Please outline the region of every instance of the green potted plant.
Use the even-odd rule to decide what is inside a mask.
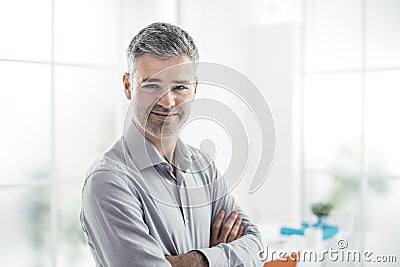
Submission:
[[[317,216],[318,219],[316,224],[313,225],[316,227],[323,226],[325,219],[330,213],[333,208],[333,206],[331,203],[325,202],[316,202],[318,203],[313,203],[311,206],[311,210],[313,214]]]

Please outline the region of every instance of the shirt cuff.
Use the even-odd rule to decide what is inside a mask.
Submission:
[[[195,250],[200,252],[207,258],[209,265],[209,267],[221,267],[228,266],[228,264],[225,253],[224,254],[224,249],[218,246],[216,246],[209,248],[197,249]]]

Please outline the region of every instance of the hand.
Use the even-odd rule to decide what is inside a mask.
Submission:
[[[228,243],[233,241],[242,236],[244,229],[241,225],[242,219],[237,210],[232,212],[221,229],[222,222],[224,218],[225,212],[224,210],[220,210],[212,226],[210,245],[210,247],[215,246],[221,243]]]

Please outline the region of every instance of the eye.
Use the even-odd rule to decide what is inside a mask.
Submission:
[[[177,85],[179,86],[175,86],[174,85],[173,90],[182,90],[187,89],[187,87],[183,85]]]
[[[158,89],[161,87],[157,84],[146,84],[142,86],[142,88],[149,89]]]

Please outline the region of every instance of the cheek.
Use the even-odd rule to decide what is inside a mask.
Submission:
[[[138,108],[139,109],[144,111],[151,110],[153,107],[155,103],[155,100],[153,96],[150,96],[147,94],[142,93],[144,94],[137,94],[135,97],[135,103]]]
[[[177,99],[176,104],[178,106],[182,109],[187,110],[191,108],[193,100],[193,96],[192,95],[188,95],[190,96],[184,97]]]

